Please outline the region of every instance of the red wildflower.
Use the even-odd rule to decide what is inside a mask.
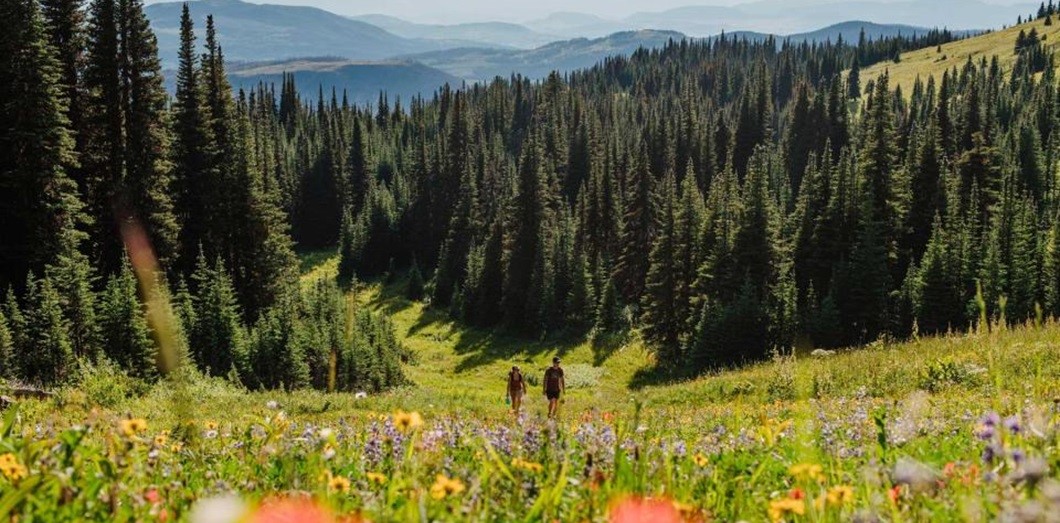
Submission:
[[[682,523],[680,513],[671,501],[662,499],[628,498],[612,505],[609,523]]]
[[[260,506],[249,518],[249,523],[336,523],[336,518],[331,512],[309,500],[303,499],[291,499],[286,498],[267,501]]]
[[[901,497],[902,493],[902,489],[901,485],[896,485],[888,491],[888,496],[892,504],[897,504]]]

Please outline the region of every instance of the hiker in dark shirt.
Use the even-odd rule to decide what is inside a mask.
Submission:
[[[517,416],[519,413],[522,399],[526,392],[526,383],[519,366],[513,366],[508,376],[508,395],[510,399],[513,411]]]
[[[545,395],[549,402],[548,418],[554,418],[558,407],[558,402],[561,396],[565,391],[564,371],[560,366],[560,358],[554,357],[552,366],[545,371],[544,382],[544,389]]]

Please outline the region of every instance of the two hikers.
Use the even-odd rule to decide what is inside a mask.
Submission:
[[[554,357],[552,366],[546,369],[543,382],[545,395],[549,403],[548,418],[554,418],[557,410],[560,397],[565,391],[564,373],[558,357]],[[527,389],[526,382],[518,366],[513,366],[508,375],[508,396],[511,402],[513,412],[518,415],[521,406],[522,398],[526,393]]]

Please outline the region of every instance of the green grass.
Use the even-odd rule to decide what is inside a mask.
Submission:
[[[930,77],[935,77],[937,83],[945,72],[956,67],[959,72],[970,58],[976,63],[985,58],[988,62],[997,55],[1002,71],[1008,74],[1017,60],[1014,51],[1016,39],[1021,30],[1029,33],[1032,28],[1036,29],[1040,36],[1045,38],[1043,44],[1047,51],[1055,51],[1060,45],[1060,20],[1054,19],[1053,25],[1047,27],[1043,19],[1009,27],[1004,29],[942,45],[940,52],[936,46],[912,51],[901,54],[899,64],[892,61],[881,62],[863,70],[861,76],[863,84],[880,76],[885,71],[889,72],[891,88],[901,86],[903,93],[909,95],[917,78],[925,82]]]
[[[991,521],[1020,510],[1060,511],[1060,417],[1053,400],[1060,396],[1060,325],[1053,322],[899,343],[881,343],[824,357],[779,355],[771,361],[675,382],[655,373],[653,356],[634,335],[597,344],[571,337],[532,341],[500,332],[471,329],[450,321],[445,314],[402,298],[404,281],[388,283],[363,284],[355,291],[358,304],[392,317],[398,335],[416,357],[406,370],[414,385],[363,399],[348,393],[246,391],[218,379],[193,378],[180,387],[168,382],[145,384],[117,376],[111,368],[89,370],[79,386],[63,389],[55,400],[26,402],[0,423],[0,521],[16,513],[42,520],[142,521],[159,519],[194,520],[191,510],[202,500],[234,491],[249,512],[262,499],[311,499],[320,509],[365,516],[377,521],[607,521],[610,508],[630,496],[662,500],[658,510],[679,510],[687,520],[764,521],[781,514],[785,521],[851,521],[857,514],[871,521],[954,521],[976,514]],[[544,421],[544,399],[532,393],[524,419],[514,419],[503,402],[506,370],[515,363],[535,377],[554,355],[561,355],[574,383],[557,423]],[[335,259],[320,255],[306,267],[305,282],[334,273]],[[987,432],[977,419],[991,411],[1014,417]],[[421,414],[425,424],[397,430],[403,410]],[[792,472],[791,466],[807,463],[821,467],[809,477]],[[826,503],[828,492],[849,492],[843,503]],[[128,419],[144,419],[147,428],[130,430]],[[984,462],[986,448],[998,455]],[[803,512],[779,514],[785,506]],[[657,514],[640,520],[666,521]]]

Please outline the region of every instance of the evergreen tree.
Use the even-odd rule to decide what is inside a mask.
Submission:
[[[614,282],[620,292],[619,298],[624,303],[636,303],[639,296],[643,294],[644,282],[648,269],[648,262],[653,234],[652,200],[653,178],[646,165],[647,149],[642,141],[625,181],[627,187],[621,220],[620,235],[618,240],[619,252],[613,275]]]
[[[941,219],[936,216],[932,230],[931,238],[917,273],[915,295],[916,317],[920,332],[927,334],[944,332],[952,328],[963,327],[963,308],[954,270],[957,264],[947,242],[946,233],[942,226]]]
[[[64,107],[68,102],[63,88],[60,65],[54,56],[36,0],[13,0],[0,7],[0,21],[6,29],[0,39],[0,98],[8,102],[0,105],[0,121],[6,122],[0,130],[0,190],[5,201],[0,207],[0,219],[7,225],[0,233],[0,284],[22,284],[28,271],[42,272],[44,265],[78,247],[80,236],[75,229],[82,221],[82,207],[77,195],[77,188],[66,169],[76,163],[69,124]]]
[[[93,289],[96,279],[95,271],[87,257],[71,245],[53,263],[46,268],[46,277],[53,282],[61,300],[63,315],[68,321],[69,330],[68,335],[74,355],[79,359],[96,360],[102,347],[97,316],[97,298]]]
[[[303,339],[299,331],[300,324],[295,303],[286,303],[267,310],[256,323],[249,336],[248,350],[251,372],[247,379],[263,388],[271,389],[278,388],[293,390],[307,387],[310,382],[310,373],[302,345]]]
[[[99,320],[105,355],[122,369],[131,375],[149,379],[157,374],[157,350],[148,325],[145,306],[140,301],[137,281],[127,261],[119,273],[110,278],[101,296]]]
[[[213,376],[227,376],[234,370],[238,373],[244,372],[247,361],[246,354],[245,338],[235,293],[229,275],[220,259],[210,266],[201,254],[196,269],[192,276],[196,291],[194,298],[195,318],[189,332],[189,343],[192,354],[200,369]]]
[[[422,299],[424,295],[424,282],[423,277],[418,265],[414,259],[409,273],[408,282],[406,287],[405,296],[408,299],[412,301],[418,301]]]
[[[167,99],[156,40],[143,11],[143,0],[118,0],[118,21],[121,38],[118,57],[122,60],[121,85],[124,105],[124,176],[117,206],[128,215],[139,217],[151,238],[154,250],[164,266],[176,256],[179,227],[171,199],[171,170],[166,108]]]
[[[649,268],[646,276],[645,291],[642,300],[643,313],[642,318],[644,332],[647,339],[657,342],[663,347],[670,349],[676,347],[681,328],[682,319],[679,315],[676,293],[678,288],[676,280],[678,276],[677,265],[680,261],[677,256],[676,235],[677,206],[678,206],[676,182],[673,172],[668,172],[663,178],[655,195],[655,205],[656,233],[649,257]]]
[[[15,356],[21,379],[41,385],[59,385],[72,376],[76,362],[68,335],[69,329],[66,321],[62,313],[61,300],[51,281],[47,278],[35,279],[31,272],[27,280],[24,320],[18,320],[24,333],[19,337],[21,342],[15,348]]]
[[[16,370],[15,365],[14,340],[7,320],[4,312],[0,309],[0,380],[14,378]]]
[[[208,125],[209,113],[204,100],[205,94],[200,76],[198,53],[195,47],[195,38],[193,22],[186,3],[181,14],[179,60],[173,109],[173,171],[175,198],[181,225],[181,246],[182,266],[189,269],[193,267],[192,254],[201,248],[209,252],[217,252],[220,241],[210,234],[211,226],[217,223],[221,206],[218,174],[211,162],[213,151],[212,129]]]

